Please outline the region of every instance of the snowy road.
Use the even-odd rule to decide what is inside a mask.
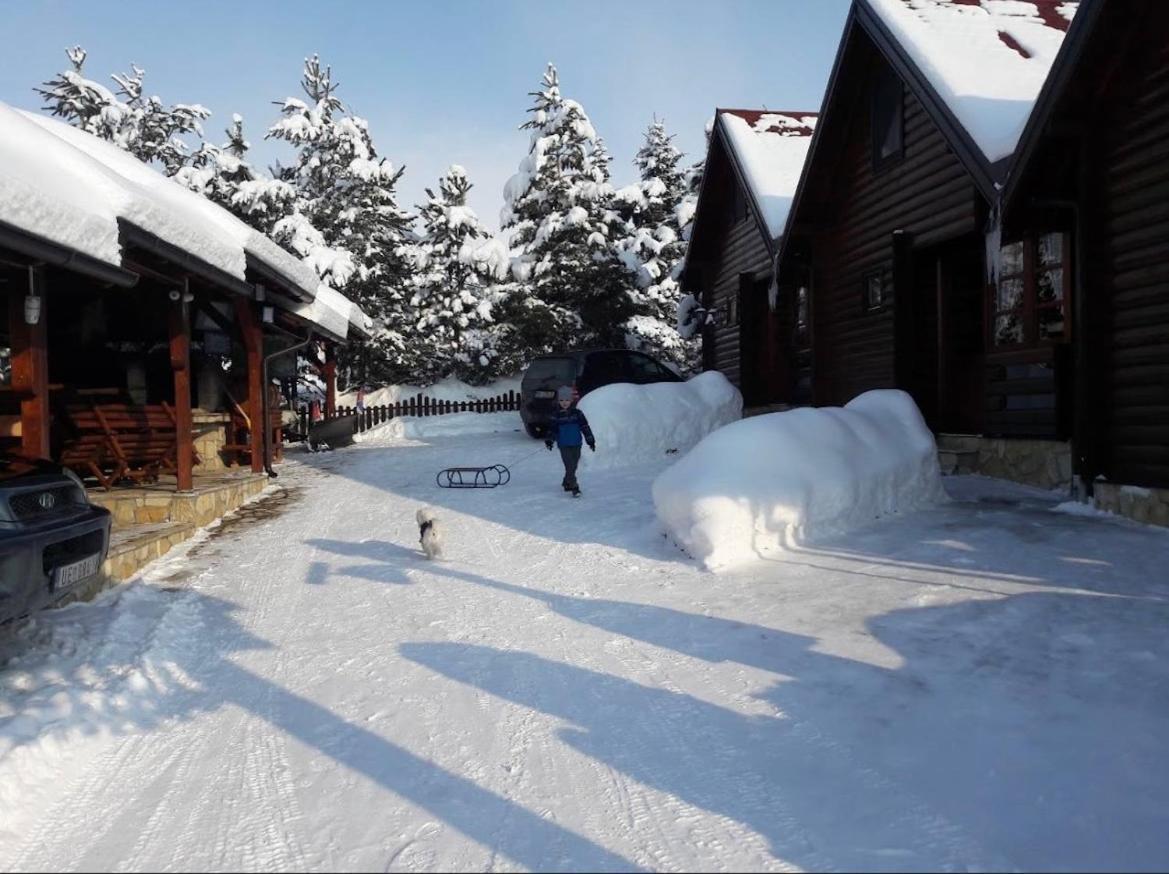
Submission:
[[[0,644],[0,860],[5,870],[436,870],[1163,869],[1169,865],[1169,532],[1117,521],[1054,512],[1047,495],[986,480],[948,480],[957,502],[735,574],[704,574],[657,534],[648,492],[655,470],[585,472],[580,501],[560,493],[557,460],[517,432],[360,446],[285,465],[277,491],[129,586],[30,622]],[[492,491],[438,491],[432,477],[440,466],[516,461],[511,485]],[[437,506],[446,524],[447,560],[429,564],[418,554],[413,512],[424,502]]]

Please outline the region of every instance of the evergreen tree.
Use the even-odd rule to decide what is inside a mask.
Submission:
[[[408,287],[412,218],[397,205],[395,188],[405,168],[395,170],[389,161],[377,156],[366,120],[348,112],[335,93],[338,86],[315,55],[306,60],[301,84],[309,102],[291,96],[281,103],[283,118],[269,129],[267,136],[288,142],[297,149],[296,163],[278,170],[278,178],[296,188],[296,210],[276,224],[275,235],[312,262],[322,279],[352,299],[383,325],[381,333],[367,344],[350,344],[338,358],[344,372],[352,382],[398,382],[410,380],[412,326]]]
[[[145,71],[132,64],[130,74],[116,74],[111,77],[118,86],[117,93],[83,76],[83,65],[88,54],[79,46],[65,50],[73,69],[63,72],[34,90],[45,99],[47,108],[53,114],[90,133],[114,143],[146,163],[158,161],[168,175],[175,175],[190,159],[190,150],[181,137],[190,134],[203,135],[200,124],[211,112],[199,104],[175,104],[167,107],[157,96],[145,96],[143,90]]]
[[[257,172],[246,159],[250,146],[243,133],[243,119],[234,113],[231,125],[225,132],[229,140],[222,145],[204,142],[188,162],[175,176],[176,180],[218,204],[266,235],[275,236],[276,223],[288,218],[296,209],[296,189],[289,183],[271,178]],[[297,247],[288,246],[295,252]]]
[[[453,164],[439,182],[438,191],[426,188],[427,202],[417,208],[423,228],[421,238],[414,251],[416,268],[411,303],[416,318],[415,331],[420,340],[414,371],[424,385],[452,374],[470,383],[484,383],[495,375],[493,363],[497,356],[493,341],[493,282],[505,276],[510,262],[506,248],[488,232],[466,201],[472,186],[463,167]]]
[[[505,188],[505,205],[500,218],[513,250],[512,274],[516,282],[504,306],[504,321],[510,323],[510,353],[517,357],[526,357],[569,345],[610,344],[621,340],[621,325],[633,310],[625,291],[621,269],[609,243],[612,191],[609,179],[609,156],[580,103],[561,96],[556,68],[549,63],[540,90],[531,93],[535,100],[529,120],[520,127],[531,131],[529,153]]]
[[[679,208],[687,196],[687,175],[680,167],[682,153],[675,147],[662,122],[655,120],[646,131],[645,140],[634,161],[641,180],[618,191],[616,197],[623,235],[615,241],[614,247],[632,280],[631,296],[636,313],[624,323],[626,346],[656,355],[685,372],[690,369],[688,348],[676,329],[678,303],[681,293],[678,281],[685,249],[680,222]]]

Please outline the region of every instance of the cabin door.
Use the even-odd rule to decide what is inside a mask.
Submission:
[[[788,370],[783,352],[779,317],[769,307],[767,281],[749,280],[745,274],[740,286],[740,371],[745,407],[768,405],[786,399],[786,384]]]
[[[954,433],[977,434],[983,432],[985,403],[984,383],[985,363],[985,313],[983,249],[981,240],[972,238],[941,253],[937,263],[938,315],[938,430]]]

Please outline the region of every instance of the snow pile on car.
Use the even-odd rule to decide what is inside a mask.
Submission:
[[[588,393],[579,403],[595,435],[598,449],[595,454],[585,450],[582,464],[586,467],[615,467],[647,462],[657,462],[687,451],[712,431],[742,417],[742,395],[720,372],[708,371],[681,383],[667,382],[638,385],[623,383],[608,385]]]
[[[668,537],[710,570],[722,570],[820,538],[840,534],[886,516],[919,509],[945,500],[934,439],[912,399],[900,390],[878,390],[862,394],[842,408],[804,408],[746,419],[714,431],[655,480],[652,491],[656,511]]]

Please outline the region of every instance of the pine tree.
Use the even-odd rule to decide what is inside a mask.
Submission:
[[[145,71],[132,64],[130,73],[111,76],[118,87],[117,93],[83,76],[83,67],[87,54],[79,45],[65,51],[73,69],[64,71],[34,90],[45,98],[47,110],[90,133],[114,143],[146,163],[158,161],[168,175],[174,175],[190,160],[190,151],[182,136],[192,134],[202,136],[201,123],[211,112],[200,104],[175,104],[167,107],[157,96],[145,96],[143,90]]]
[[[415,312],[417,337],[425,340],[425,347],[419,344],[414,370],[423,385],[452,374],[472,384],[485,382],[495,375],[493,362],[497,357],[493,341],[493,283],[505,276],[509,265],[507,249],[490,234],[467,203],[467,196],[472,186],[463,167],[453,164],[439,182],[438,191],[426,188],[427,202],[418,207],[423,228],[421,238],[414,251],[416,271],[411,305]]]
[[[284,140],[298,149],[295,164],[278,170],[277,177],[297,189],[296,208],[292,215],[275,224],[275,235],[312,262],[322,279],[351,298],[383,325],[381,333],[367,344],[350,344],[339,358],[343,373],[354,382],[398,382],[410,379],[410,348],[412,336],[407,285],[412,218],[397,205],[395,189],[405,168],[395,170],[388,160],[377,157],[366,119],[350,114],[335,93],[338,87],[330,72],[315,55],[306,60],[301,85],[310,102],[291,97],[280,103],[283,118],[270,128],[267,137]]]
[[[205,196],[266,235],[275,236],[276,223],[288,218],[296,209],[296,189],[289,183],[268,177],[256,171],[246,158],[251,145],[243,134],[243,119],[234,113],[231,126],[226,130],[227,142],[222,145],[204,142],[186,165],[175,174],[176,181]]]
[[[620,339],[620,326],[633,310],[623,287],[622,272],[609,243],[612,198],[607,153],[580,103],[561,96],[557,70],[549,63],[540,90],[531,93],[535,100],[529,120],[520,127],[531,131],[529,153],[505,188],[505,205],[500,218],[513,250],[512,272],[516,283],[505,305],[504,321],[511,323],[512,355],[529,356],[568,345],[611,344]]]
[[[687,196],[687,175],[680,167],[682,153],[675,147],[662,122],[655,120],[646,131],[645,140],[634,161],[639,171],[640,181],[618,191],[616,197],[623,235],[614,241],[614,247],[633,282],[630,292],[636,313],[624,323],[626,346],[656,355],[683,371],[690,370],[690,354],[676,327],[678,302],[681,295],[678,279],[686,246],[680,225],[679,208]]]

